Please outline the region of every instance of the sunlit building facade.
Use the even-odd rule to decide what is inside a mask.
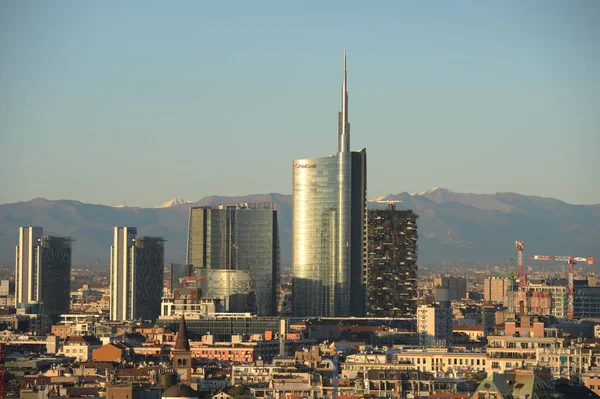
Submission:
[[[365,311],[365,279],[366,189],[366,150],[350,151],[350,127],[348,115],[347,75],[344,59],[344,77],[342,89],[342,110],[339,114],[338,152],[332,156],[321,158],[300,159],[293,162],[293,296],[293,316],[363,316]]]
[[[277,211],[273,203],[244,204],[222,205],[207,207],[195,207],[190,209],[188,234],[187,263],[193,265],[197,275],[201,268],[249,271],[251,290],[256,293],[256,308],[259,315],[274,315],[276,311],[280,261]],[[243,276],[232,273],[227,276]]]
[[[147,237],[137,236],[137,227],[114,227],[113,244],[110,248],[110,320],[156,320],[160,314],[161,308],[161,295],[163,288],[164,264],[164,239],[160,237]]]
[[[71,245],[72,239],[68,237],[44,236],[42,227],[21,227],[19,231],[19,244],[16,248],[15,279],[15,301],[18,307],[26,308],[32,306],[45,315],[56,318],[59,314],[69,312],[70,290],[71,255]]]

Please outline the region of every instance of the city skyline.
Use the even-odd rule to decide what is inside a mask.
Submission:
[[[594,151],[600,147],[600,2],[594,0],[477,2],[473,0],[433,3],[343,1],[290,3],[272,1],[224,3],[139,1],[87,3],[59,0],[49,3],[0,1],[0,398],[272,399],[413,398],[491,399],[600,397],[600,274],[597,263],[600,234],[600,164]]]
[[[291,192],[287,160],[318,151],[314,144],[336,124],[328,111],[337,103],[332,78],[339,69],[336,56],[348,47],[355,73],[368,77],[352,87],[356,95],[354,127],[369,134],[356,143],[360,149],[369,140],[371,174],[369,192],[375,196],[401,191],[420,192],[433,187],[447,187],[459,192],[511,192],[557,198],[570,203],[600,203],[600,187],[593,183],[598,161],[593,149],[598,148],[599,77],[591,72],[600,68],[599,37],[594,17],[600,15],[600,6],[592,2],[485,5],[461,2],[431,9],[423,5],[385,3],[377,10],[350,3],[342,9],[333,4],[322,5],[321,13],[313,15],[282,4],[231,9],[182,2],[178,7],[148,6],[142,14],[133,3],[116,8],[106,4],[87,6],[61,2],[31,9],[19,2],[0,5],[0,85],[0,204],[40,197],[117,205],[155,206],[174,196],[195,199],[214,194],[231,195],[252,192]],[[399,155],[416,169],[409,174],[399,173],[393,186],[384,178],[397,163]],[[134,187],[115,169],[125,154],[130,172],[139,174],[141,182]],[[195,170],[222,169],[218,176],[204,176],[200,185],[188,184]],[[48,174],[69,176],[65,183],[43,178]],[[206,23],[197,23],[196,15],[207,17]],[[212,148],[198,156],[198,148]],[[140,173],[151,168],[153,174]]]

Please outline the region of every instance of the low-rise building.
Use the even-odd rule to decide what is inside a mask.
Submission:
[[[129,347],[123,343],[119,342],[109,343],[103,346],[92,351],[92,357],[94,361],[116,362],[120,362],[129,357]]]
[[[160,387],[153,387],[149,385],[141,385],[121,384],[106,387],[106,399],[160,399],[162,390]]]
[[[436,350],[417,348],[406,348],[392,354],[359,354],[347,356],[346,361],[342,366],[342,374],[349,378],[355,378],[360,374],[374,368],[380,369],[403,370],[414,370],[431,373],[436,377],[451,375],[460,375],[470,372],[485,372],[488,366],[487,355],[482,351],[464,351],[440,349]]]
[[[600,367],[596,367],[582,375],[582,380],[585,386],[598,395],[600,395]]]
[[[243,385],[266,384],[276,375],[291,375],[295,377],[307,377],[306,373],[299,372],[297,368],[292,366],[284,367],[272,365],[255,365],[233,365],[231,372],[231,381],[232,385]]]
[[[67,356],[74,357],[76,358],[76,361],[87,361],[93,358],[93,350],[101,347],[102,343],[94,336],[71,336],[66,339],[64,344],[61,353]]]
[[[477,341],[485,337],[485,331],[484,326],[480,324],[481,325],[475,325],[471,326],[467,325],[461,326],[453,326],[453,332],[455,333],[464,334],[468,336],[470,341]]]
[[[581,345],[574,344],[569,347],[554,347],[536,348],[536,354],[537,366],[547,367],[550,370],[554,378],[564,377],[569,378],[579,376],[588,372],[592,367],[594,360],[594,353],[592,349],[582,347]]]
[[[432,374],[414,370],[408,371],[404,371],[374,368],[369,370],[365,373],[365,389],[367,393],[376,397],[395,398],[404,398],[411,397],[415,398],[428,396],[433,392],[434,388],[433,384],[434,378]]]
[[[316,380],[311,373],[303,373],[301,374],[288,374],[274,375],[270,380],[267,387],[250,387],[251,395],[256,398],[268,398],[283,399],[287,397],[312,399],[323,398],[323,387],[321,379]]]
[[[559,396],[549,380],[549,375],[542,370],[524,369],[515,369],[502,373],[492,373],[481,383],[472,397],[474,399],[519,399],[524,398],[552,399]]]

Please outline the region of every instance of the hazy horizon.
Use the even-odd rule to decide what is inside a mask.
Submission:
[[[268,195],[278,195],[291,196],[293,193],[275,192],[265,192],[263,193],[238,194],[224,195],[217,193],[208,195],[198,198],[192,198],[174,197],[159,203],[147,206],[143,206],[132,203],[106,204],[106,203],[82,201],[76,198],[53,198],[37,197],[29,199],[4,203],[0,203],[0,205],[5,205],[22,202],[26,203],[37,199],[41,199],[49,201],[76,201],[92,205],[100,205],[113,207],[142,208],[157,208],[179,198],[191,203],[194,203],[210,197],[242,197]],[[482,195],[509,194],[515,194],[533,197],[545,198],[557,200],[565,203],[569,205],[588,205],[593,206],[600,205],[600,203],[580,204],[569,203],[559,198],[535,196],[521,193],[507,192],[479,193],[466,193],[457,191],[442,187],[436,187],[417,193],[407,193],[412,196],[417,195],[423,195],[426,191],[439,189],[448,190],[457,194]],[[398,192],[390,192],[386,194],[376,195],[368,195],[368,201],[375,201],[383,197],[397,195],[407,192],[405,190]]]

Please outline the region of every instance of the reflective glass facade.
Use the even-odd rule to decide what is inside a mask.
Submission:
[[[240,335],[263,334],[267,331],[279,331],[281,319],[273,317],[266,318],[239,318],[207,319],[194,320],[186,318],[186,328],[189,340],[200,340],[202,336],[209,333],[214,336],[216,341],[230,341],[232,335]],[[178,331],[179,320],[157,320],[157,326],[167,327],[172,331]]]
[[[39,269],[40,277],[39,283],[40,289],[39,296],[43,304],[43,309],[44,313],[56,318],[62,313],[69,312],[70,298],[71,254],[71,239],[67,237],[43,236],[40,241],[38,258],[41,260]]]
[[[194,274],[194,269],[192,265],[171,263],[165,268],[164,275],[164,287],[166,292],[171,292],[175,289],[179,288],[183,288],[183,278],[191,276]]]
[[[134,257],[132,261],[133,265],[132,269],[134,280],[132,284],[133,288],[133,319],[138,320],[156,320],[160,314],[161,302],[161,296],[156,294],[162,291],[163,283],[164,261],[164,239],[161,237],[137,237],[134,242]]]
[[[257,314],[262,315],[273,315],[276,311],[276,296],[279,277],[279,246],[277,213],[272,203],[222,205],[213,207],[191,208],[189,222],[188,245],[188,260],[195,268],[245,270],[250,272],[251,289],[256,292]]]
[[[339,153],[330,157],[295,160],[293,166],[293,251],[292,256],[293,268],[294,316],[363,316],[365,303],[363,274],[366,214],[366,151]]]

